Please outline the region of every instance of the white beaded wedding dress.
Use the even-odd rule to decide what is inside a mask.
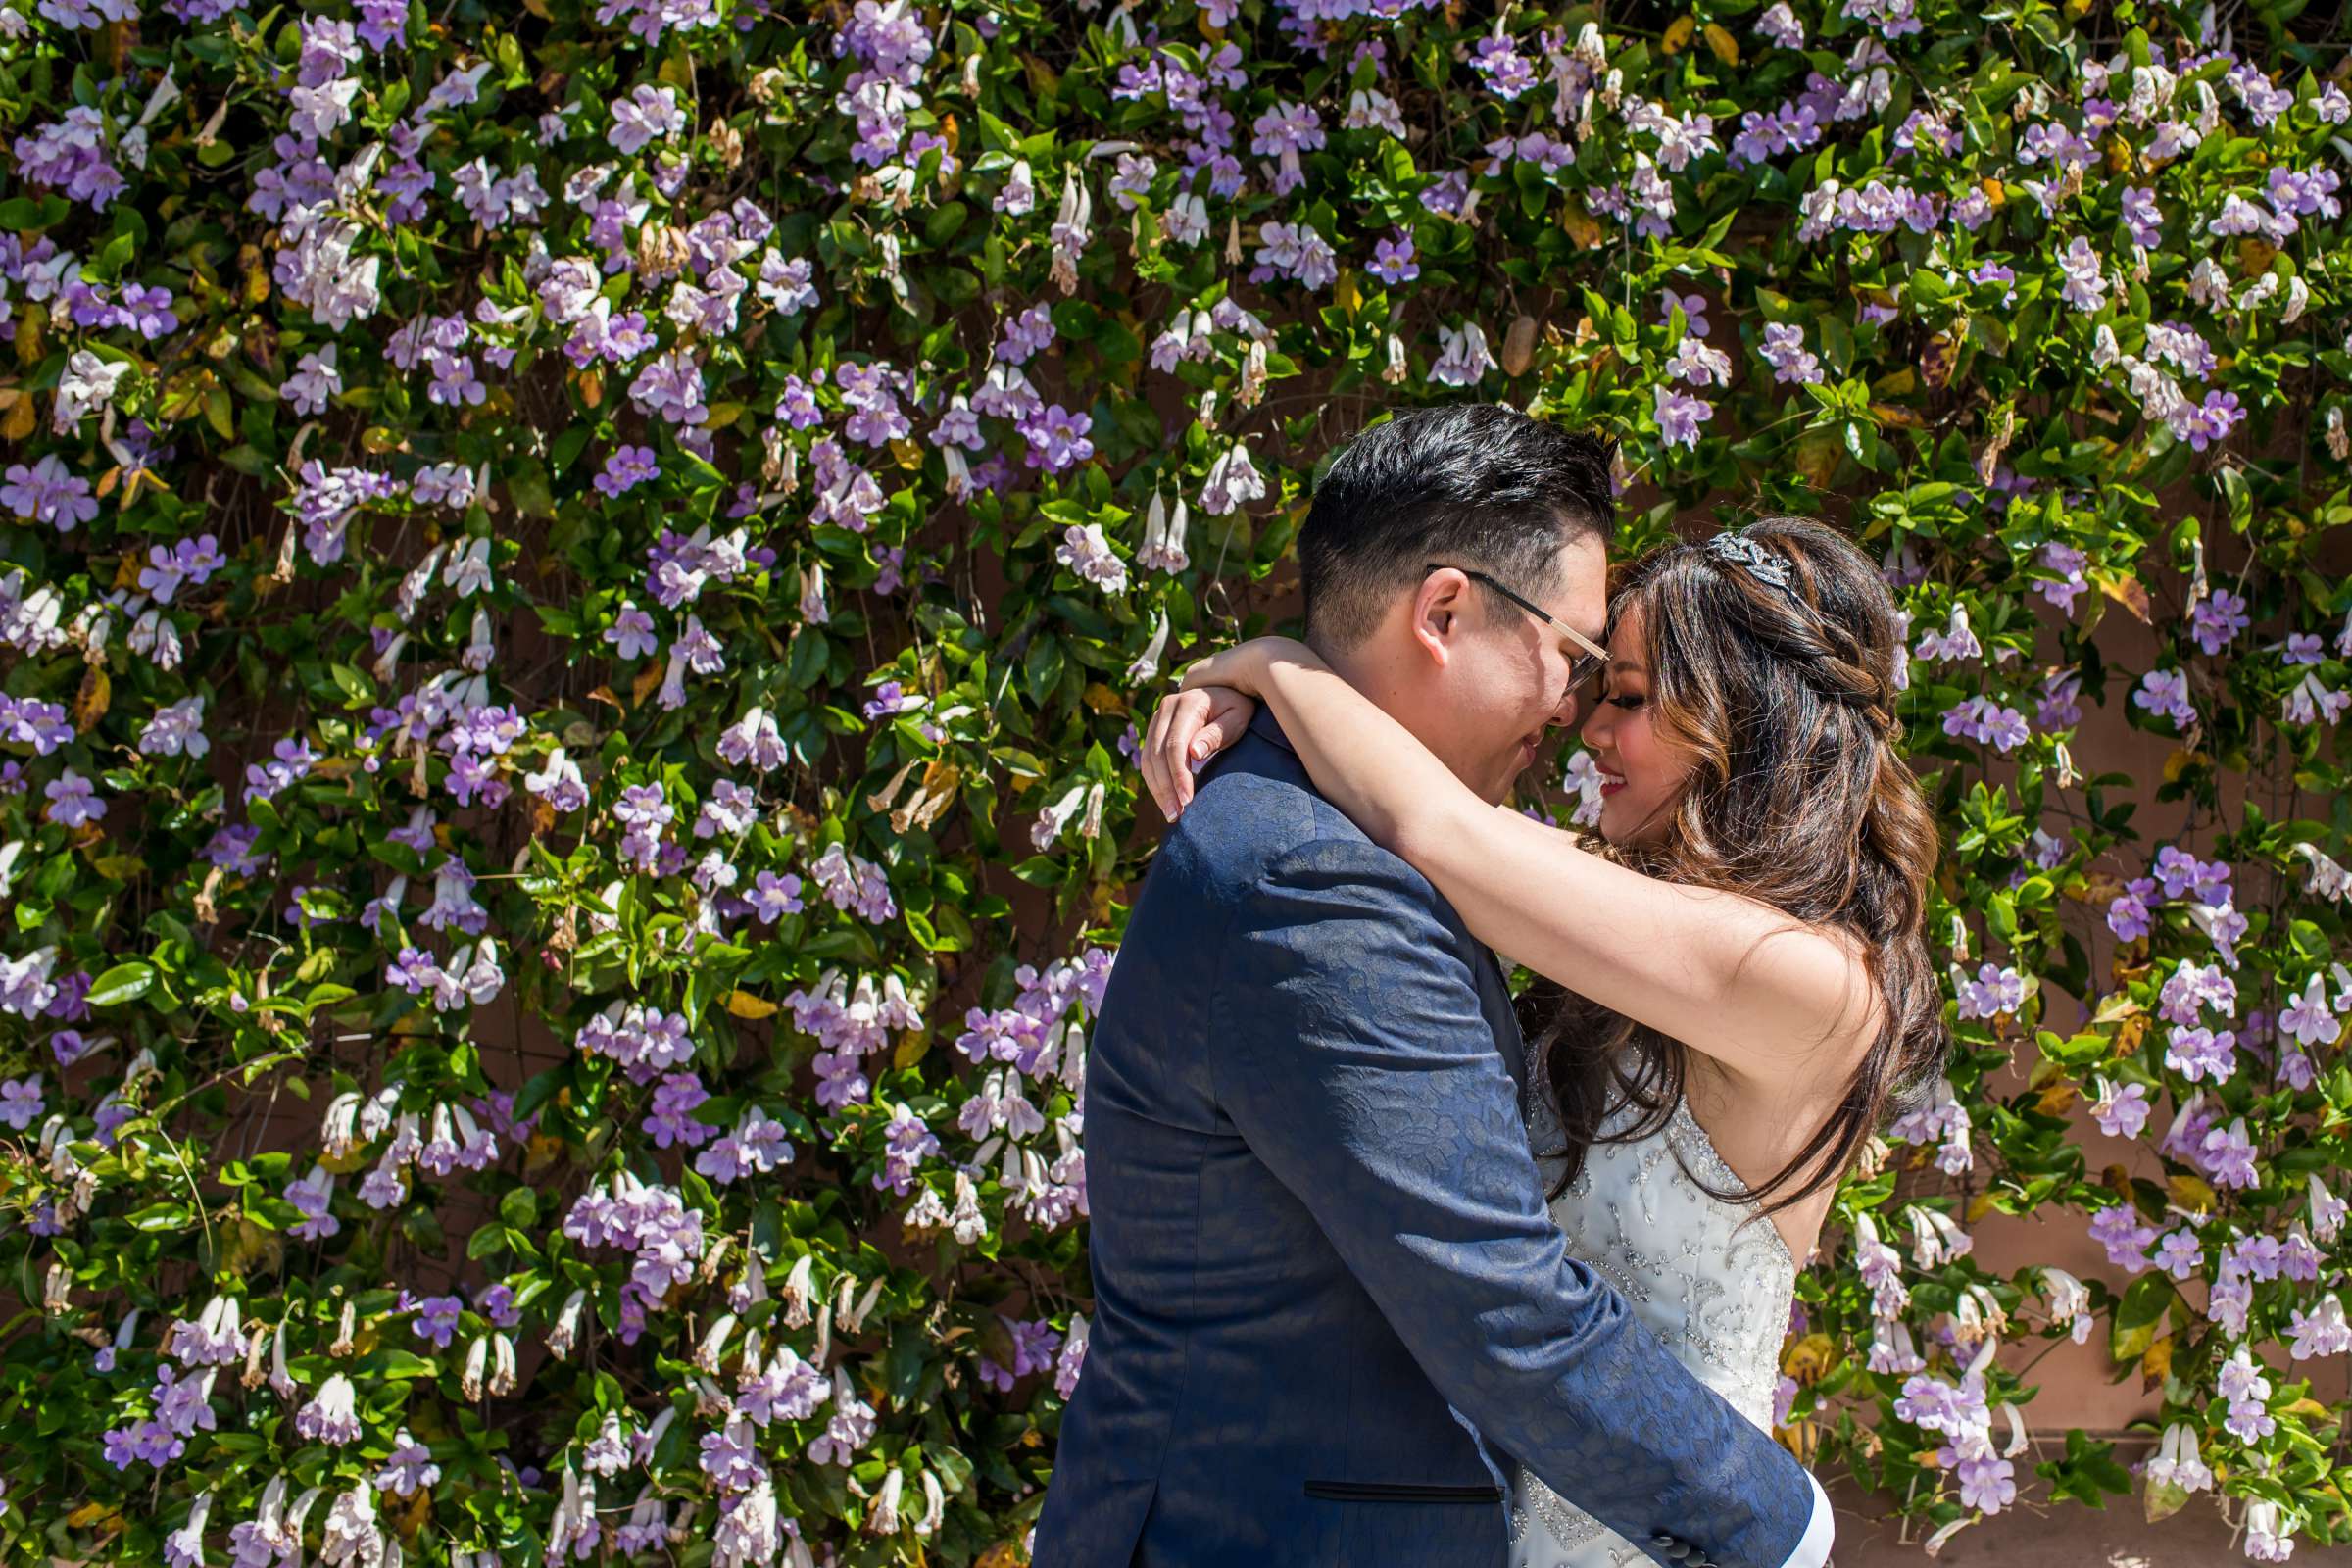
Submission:
[[[1575,1181],[1548,1206],[1567,1237],[1568,1251],[1621,1291],[1636,1317],[1699,1379],[1760,1428],[1769,1428],[1796,1269],[1779,1230],[1755,1206],[1711,1198],[1693,1177],[1719,1189],[1740,1187],[1685,1102],[1662,1130],[1635,1143],[1594,1144]],[[1514,1481],[1511,1568],[1631,1568],[1650,1562],[1642,1550],[1559,1496],[1523,1469]],[[1532,1137],[1548,1189],[1562,1168],[1542,1152],[1559,1147],[1558,1123],[1538,1066],[1527,1111]],[[1624,1128],[1634,1118],[1628,1108],[1611,1117],[1609,1128]]]

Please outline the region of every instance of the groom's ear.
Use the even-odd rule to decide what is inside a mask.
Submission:
[[[1440,668],[1450,662],[1469,604],[1470,581],[1460,570],[1448,567],[1430,573],[1416,586],[1408,610],[1408,630],[1421,654]]]

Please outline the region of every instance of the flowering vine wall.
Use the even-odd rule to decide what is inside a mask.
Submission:
[[[1156,826],[1140,808],[1134,728],[1186,652],[1253,629],[1332,444],[1390,405],[1491,398],[1622,439],[1634,543],[1761,506],[1828,514],[1881,554],[1913,620],[1905,716],[1950,835],[1934,922],[1952,963],[1953,1070],[1848,1183],[1790,1327],[1786,1436],[1945,1536],[2041,1480],[2083,1502],[2225,1509],[2255,1558],[2352,1537],[2338,1457],[2345,1269],[2347,813],[2336,731],[2352,696],[2346,485],[2345,49],[2296,5],[1810,0],[1626,9],[1311,0],[335,2],[3,0],[0,25],[0,1236],[11,1306],[0,1362],[0,1559],[223,1564],[1018,1563],[1085,1352],[1083,1042]],[[2033,1426],[2034,1342],[2072,1336],[2141,1383],[2158,1444],[2134,1475],[2107,1443]],[[1970,1232],[1989,1212],[2038,1215],[2105,1245],[2113,1278],[1982,1267]],[[2120,776],[2072,740],[2094,704],[2171,743],[2162,778]],[[1563,820],[1592,805],[1590,773],[1567,757]],[[2155,842],[2133,820],[2150,798],[2188,827]]]

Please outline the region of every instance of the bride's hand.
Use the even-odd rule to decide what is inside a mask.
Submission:
[[[1282,661],[1320,663],[1318,657],[1302,643],[1284,637],[1259,637],[1205,658],[1189,667],[1180,689],[1155,709],[1140,759],[1147,783],[1166,819],[1173,822],[1193,798],[1195,773],[1218,751],[1238,741],[1250,721],[1269,664]]]
[[[1181,690],[1162,700],[1153,712],[1139,758],[1148,787],[1166,820],[1173,823],[1194,796],[1194,773],[1217,752],[1241,739],[1256,710],[1254,699],[1229,687],[1206,685]]]

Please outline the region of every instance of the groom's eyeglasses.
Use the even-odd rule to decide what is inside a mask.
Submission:
[[[1607,651],[1581,632],[1483,571],[1455,566],[1467,577],[1490,589],[1561,635],[1578,651],[1570,654],[1569,692],[1579,691],[1606,666]],[[1446,568],[1444,564],[1430,564],[1425,566],[1425,573]]]

